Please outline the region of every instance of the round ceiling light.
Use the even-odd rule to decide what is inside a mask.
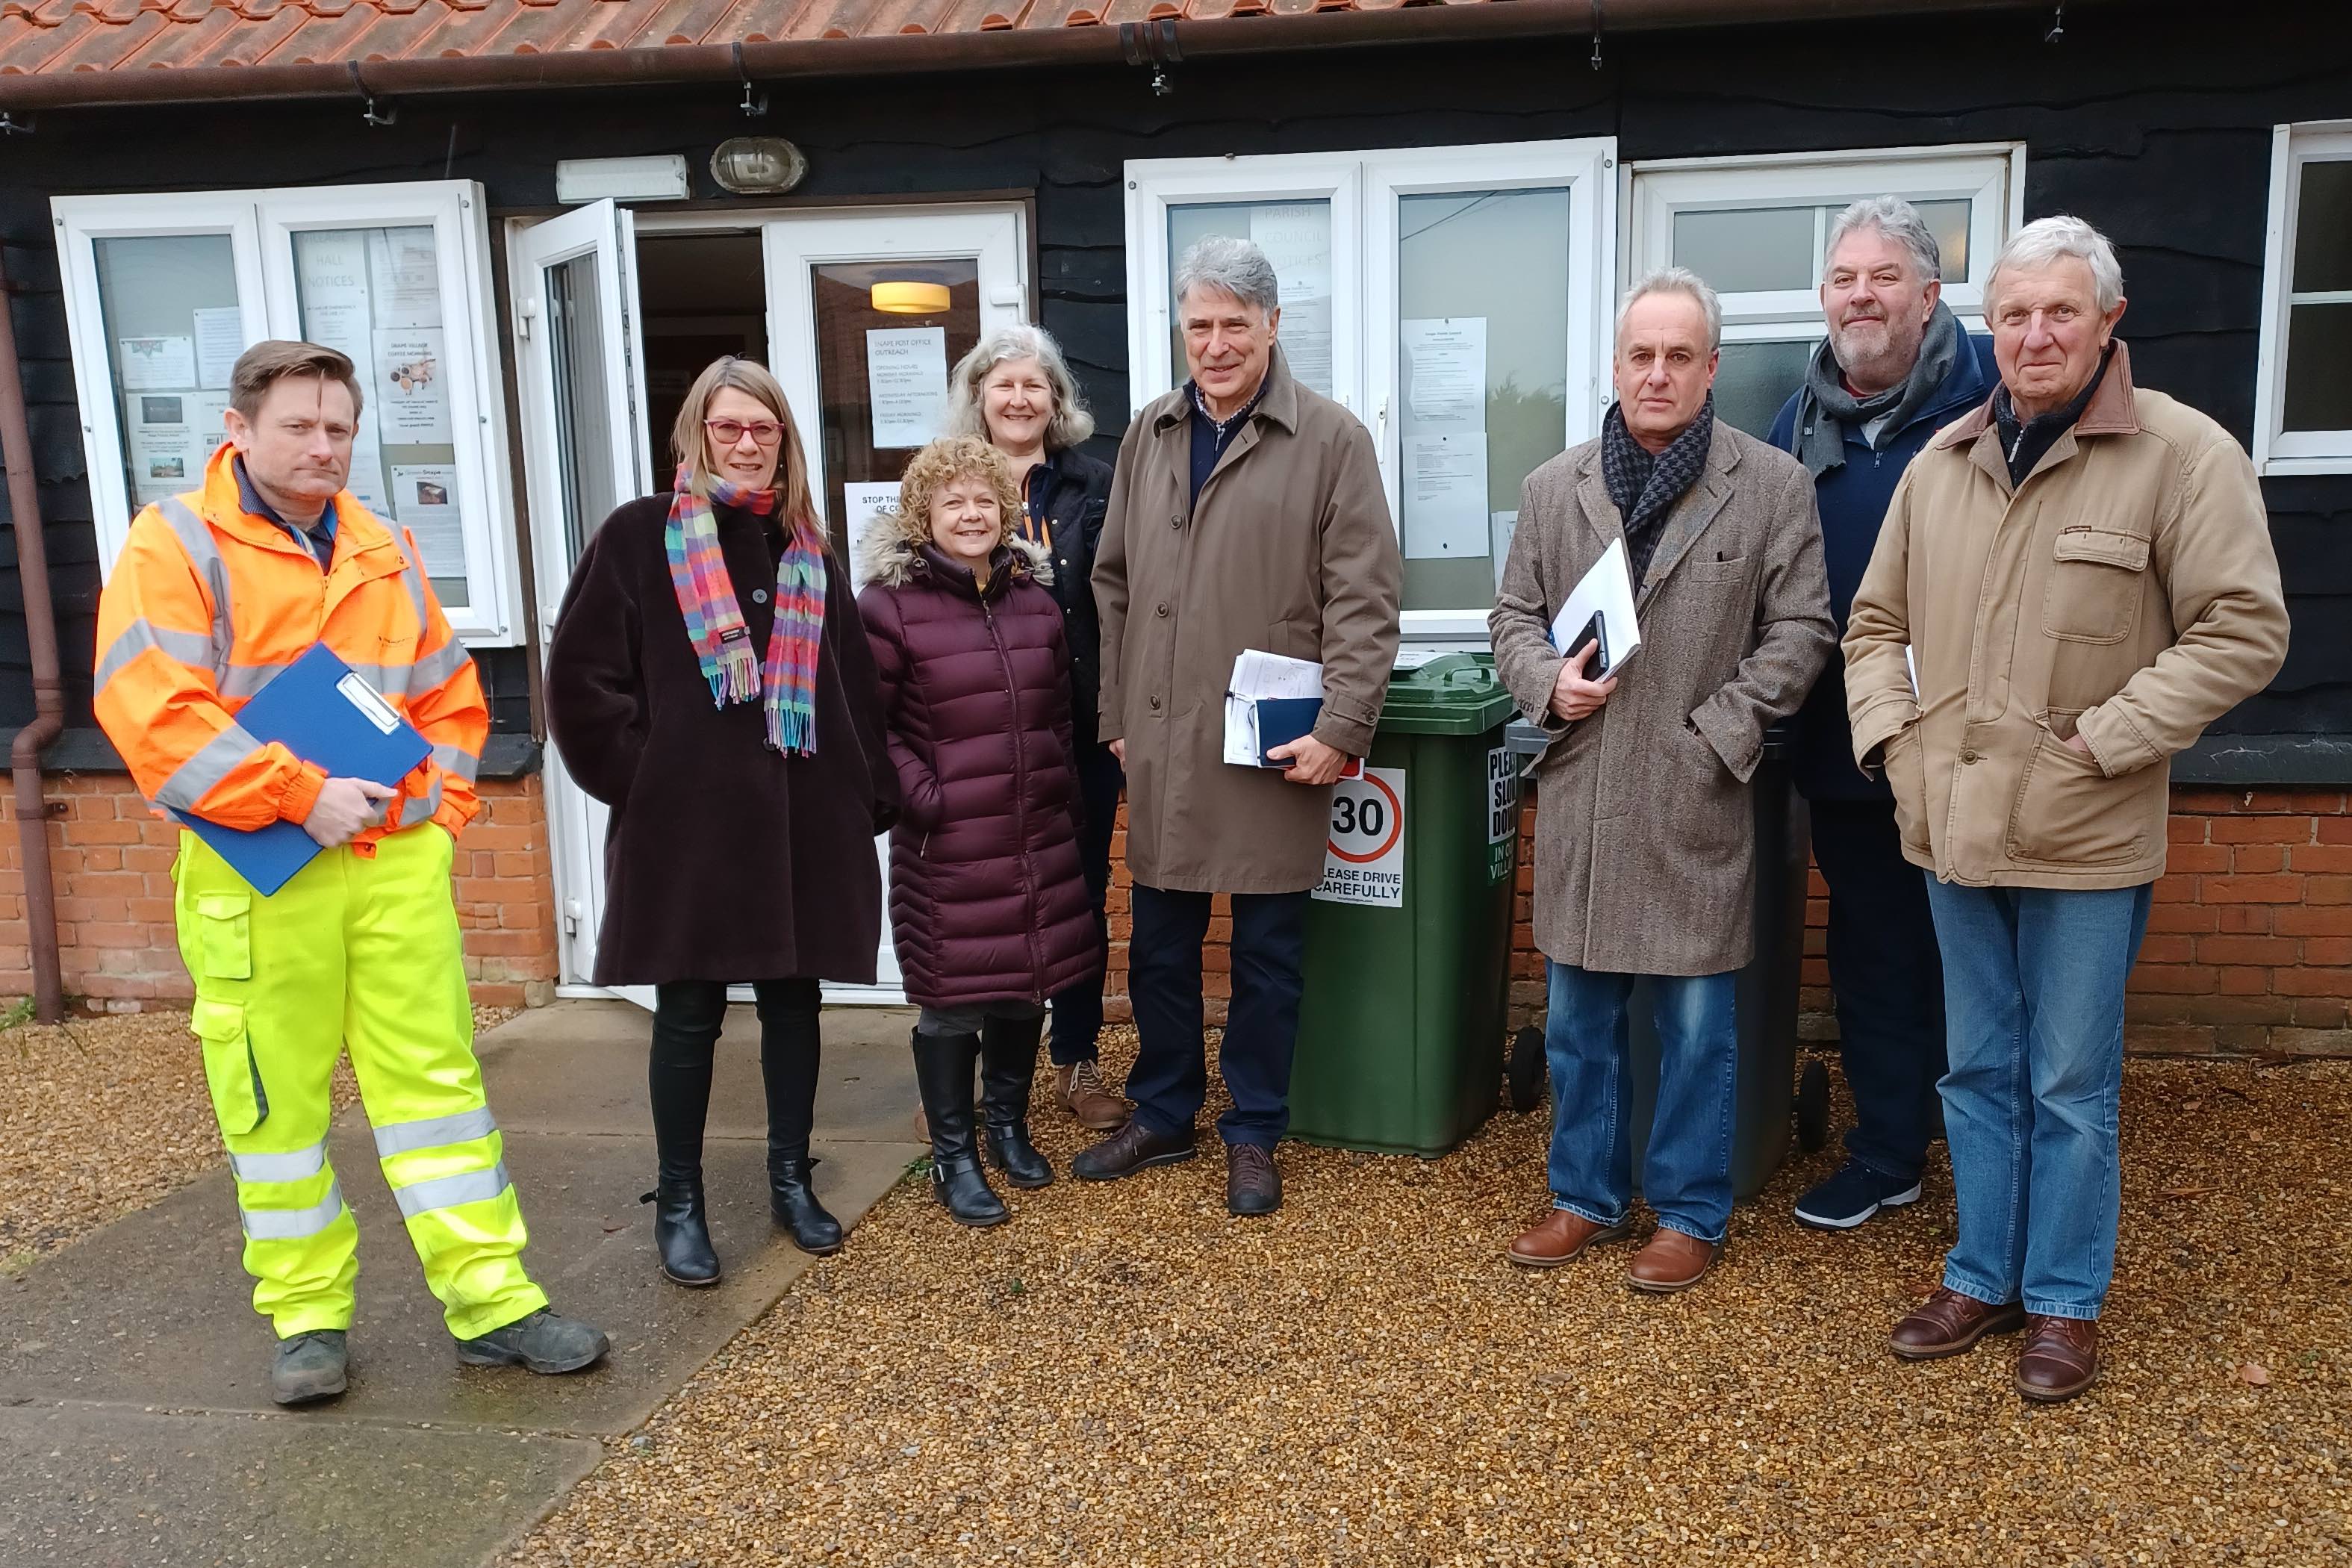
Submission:
[[[925,315],[946,313],[950,307],[950,290],[947,285],[936,282],[909,280],[891,280],[874,283],[870,290],[871,306],[877,311],[900,314]]]

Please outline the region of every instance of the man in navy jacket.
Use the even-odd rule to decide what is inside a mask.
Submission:
[[[1829,888],[1828,960],[1840,1027],[1843,1067],[1857,1110],[1843,1167],[1799,1200],[1797,1219],[1819,1229],[1852,1229],[1880,1210],[1916,1201],[1927,1147],[1940,1121],[1937,1085],[1946,1063],[1940,963],[1922,874],[1904,860],[1888,787],[1853,764],[1842,664],[1833,658],[1796,719],[1795,780],[1811,805],[1814,858]],[[1797,457],[1815,478],[1833,613],[1841,637],[1897,480],[1937,430],[1987,399],[1998,380],[1989,340],[1969,338],[1942,300],[1938,242],[1911,203],[1885,195],[1853,204],[1830,226],[1821,293],[1829,335],[1769,431],[1769,443]]]

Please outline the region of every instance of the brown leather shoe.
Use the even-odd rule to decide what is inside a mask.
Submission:
[[[1273,1214],[1282,1205],[1281,1178],[1271,1150],[1256,1144],[1233,1143],[1227,1145],[1228,1170],[1227,1198],[1229,1213],[1236,1216],[1255,1216]]]
[[[1971,1350],[1984,1336],[2014,1332],[2025,1326],[2026,1317],[2021,1304],[1993,1305],[1937,1285],[1926,1300],[1901,1319],[1890,1335],[1889,1347],[1895,1355],[1907,1360],[1922,1361],[1951,1357]]]
[[[1153,1132],[1139,1121],[1131,1120],[1119,1131],[1079,1152],[1071,1162],[1072,1173],[1081,1180],[1100,1181],[1119,1179],[1153,1166],[1191,1160],[1195,1152],[1194,1135],[1189,1131],[1180,1138],[1169,1138]]]
[[[1628,1237],[1631,1225],[1623,1221],[1606,1226],[1567,1209],[1554,1208],[1545,1218],[1518,1236],[1507,1250],[1507,1258],[1515,1264],[1541,1268],[1559,1267],[1579,1258],[1587,1248]]]
[[[1719,1243],[1708,1243],[1662,1225],[1628,1265],[1627,1282],[1636,1290],[1662,1294],[1685,1290],[1699,1283],[1721,1254]]]
[[[2021,1351],[2015,1375],[2016,1389],[2024,1398],[2042,1403],[2058,1403],[2084,1392],[2096,1380],[2100,1368],[2097,1321],[2035,1314],[2027,1317],[2028,1337]]]
[[[1101,1077],[1097,1062],[1091,1059],[1055,1068],[1056,1100],[1081,1125],[1097,1131],[1115,1131],[1128,1124],[1130,1114],[1127,1100],[1109,1090]]]

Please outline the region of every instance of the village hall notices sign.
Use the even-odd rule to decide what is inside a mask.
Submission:
[[[1382,907],[1402,907],[1404,894],[1404,799],[1407,772],[1403,768],[1365,768],[1360,778],[1341,780],[1335,785],[1323,877],[1311,896],[1321,901]]]

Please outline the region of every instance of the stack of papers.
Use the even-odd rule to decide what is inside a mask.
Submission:
[[[1596,621],[1601,647],[1584,671],[1585,679],[1596,681],[1615,674],[1640,647],[1641,641],[1635,609],[1634,595],[1622,539],[1614,540],[1574,589],[1553,619],[1549,639],[1565,656],[1572,656],[1580,646],[1591,637]]]

